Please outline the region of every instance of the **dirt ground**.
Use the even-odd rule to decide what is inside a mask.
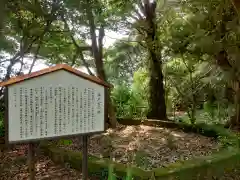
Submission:
[[[198,134],[192,133],[186,133],[178,129],[171,129],[163,128],[140,125],[138,126],[121,126],[114,130],[110,129],[105,133],[101,135],[95,135],[90,138],[89,153],[96,156],[105,158],[112,157],[115,161],[126,164],[129,163],[148,170],[153,168],[166,166],[168,164],[175,162],[179,160],[187,160],[196,157],[209,155],[213,152],[218,150],[219,144],[213,138],[209,138]],[[58,146],[62,148],[69,149],[76,151],[81,151],[81,138],[76,138],[68,141],[67,140],[58,142]]]
[[[1,154],[0,167],[0,180],[26,180],[29,178],[27,162],[27,146],[21,145],[23,146],[17,146],[13,149],[8,151]],[[56,165],[48,158],[44,156],[40,155],[36,160],[36,180],[81,180],[81,173],[77,171],[72,169],[66,168]]]
[[[130,158],[135,154],[141,157],[147,157],[152,162],[149,167],[159,166],[163,166],[171,162],[177,161],[179,158],[188,159],[197,156],[209,154],[218,149],[218,144],[214,139],[208,138],[192,133],[187,134],[181,131],[174,129],[153,128],[145,126],[123,126],[115,130],[110,130],[104,134],[91,137],[89,148],[90,153],[97,156],[108,156],[112,153],[108,152],[112,150],[115,160],[121,162],[125,163],[132,160],[135,164],[140,163],[139,166],[144,167],[144,161],[137,162],[139,161]],[[20,146],[15,146],[15,148],[1,154],[0,155],[0,180],[28,180],[27,157],[27,146],[22,145]],[[81,173],[68,167],[63,167],[55,164],[48,158],[40,154],[39,155],[36,161],[36,180],[81,180]],[[57,144],[62,148],[72,149],[77,151],[81,150],[81,141],[78,139],[73,139],[71,140],[59,142],[66,145]],[[240,180],[240,172],[236,168],[236,170],[218,179],[220,180]],[[162,163],[160,159],[166,160]]]

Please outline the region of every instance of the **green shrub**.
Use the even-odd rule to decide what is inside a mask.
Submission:
[[[117,117],[139,118],[146,117],[147,111],[148,110],[146,102],[140,95],[138,91],[137,93],[136,90],[132,89],[126,85],[122,84],[123,85],[117,85],[113,90],[111,95],[114,105],[116,108],[116,113]]]

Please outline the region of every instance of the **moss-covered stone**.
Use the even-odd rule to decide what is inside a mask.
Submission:
[[[211,156],[209,156],[193,159],[194,160],[185,161],[174,163],[164,168],[157,168],[153,170],[154,173],[156,178],[159,179],[172,177],[176,177],[179,179],[188,179],[205,178],[208,176],[219,176],[223,175],[226,170],[230,171],[234,168],[240,164],[240,153],[235,149],[233,150],[225,150],[215,154]]]
[[[58,148],[57,147],[49,146],[45,144],[42,144],[42,148],[44,153],[50,157],[54,162],[63,164],[68,163],[72,168],[76,169],[81,170],[82,166],[82,154],[79,152],[75,152]],[[126,165],[113,162],[107,159],[101,159],[93,156],[89,156],[88,159],[88,169],[90,174],[96,175],[96,173],[103,171],[107,171],[109,166],[109,164],[113,164],[115,174],[119,177],[125,177],[127,172],[127,167]],[[137,177],[143,179],[147,179],[150,177],[151,173],[150,171],[146,171],[136,167],[130,167],[132,173],[134,177]]]

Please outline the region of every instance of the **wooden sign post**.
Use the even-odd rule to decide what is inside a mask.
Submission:
[[[83,135],[82,138],[82,151],[83,155],[82,162],[82,178],[83,180],[87,180],[88,178],[88,137],[87,135]]]
[[[5,142],[11,144],[16,144],[29,143],[29,170],[31,179],[34,179],[35,175],[34,168],[34,142],[46,139],[56,139],[73,136],[82,136],[83,150],[82,172],[84,179],[87,179],[87,139],[90,134],[99,133],[103,132],[105,130],[104,126],[107,110],[106,95],[107,89],[112,86],[97,78],[83,73],[66,65],[58,65],[27,75],[20,76],[13,78],[5,82],[1,82],[0,85],[6,87],[6,104],[7,108],[5,122]]]

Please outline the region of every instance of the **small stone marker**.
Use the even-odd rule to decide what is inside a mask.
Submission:
[[[5,82],[1,82],[0,85],[6,87],[5,94],[6,111],[5,114],[5,142],[8,144],[12,144],[29,143],[29,170],[31,179],[35,179],[34,162],[34,142],[46,139],[53,139],[74,136],[82,136],[83,150],[83,159],[82,166],[83,180],[87,179],[87,143],[88,135],[95,133],[102,133],[105,129],[104,125],[107,114],[107,106],[106,99],[107,89],[112,86],[96,77],[85,74],[69,66],[62,64],[58,65],[29,74],[12,78]]]

